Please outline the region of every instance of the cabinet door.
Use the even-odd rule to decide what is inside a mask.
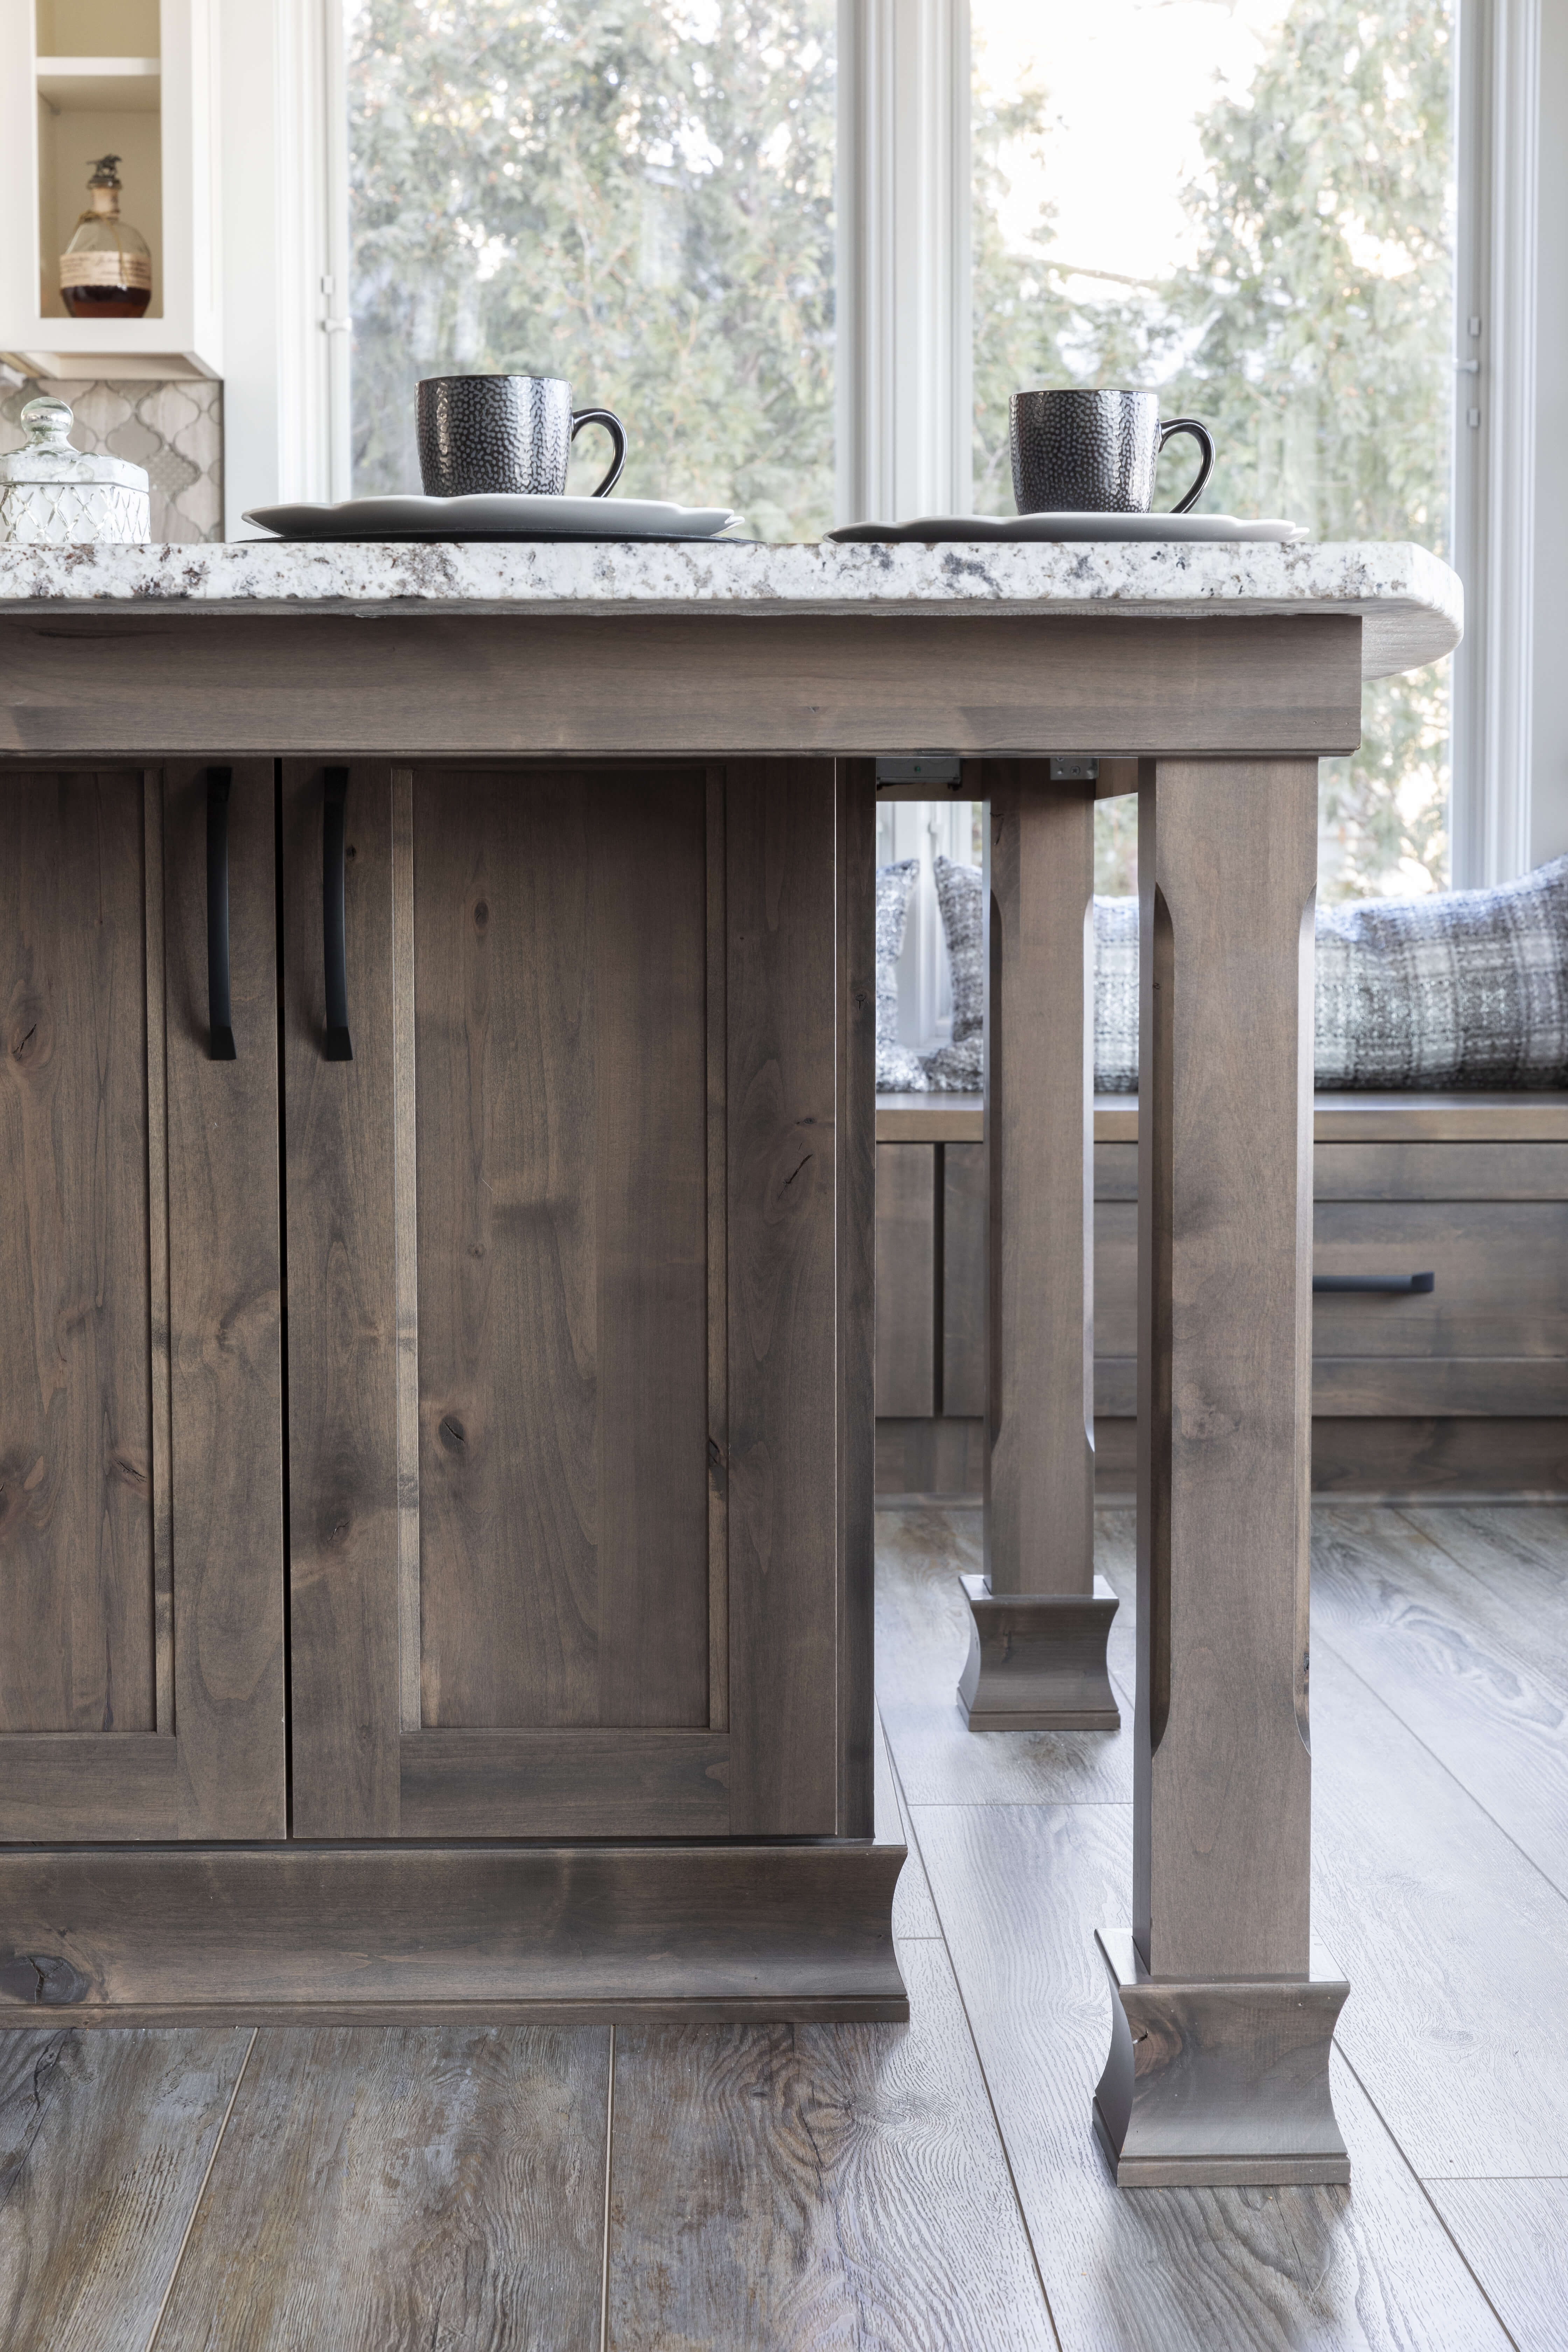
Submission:
[[[447,770],[364,765],[284,770],[293,1821],[300,1836],[700,1836],[834,1830],[837,1798],[835,799],[831,766],[780,763],[774,790],[689,768]],[[327,1056],[329,904],[337,889],[329,802],[342,795],[348,1060]]]
[[[234,768],[227,812],[233,1061],[208,1058],[206,771],[1,773],[0,953],[5,1029],[0,1090],[0,1838],[31,1842],[274,1838],[285,1834],[274,790],[271,762]]]

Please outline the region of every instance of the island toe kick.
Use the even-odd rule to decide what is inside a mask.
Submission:
[[[891,1937],[891,1902],[904,1852],[902,1845],[826,1842],[768,1844],[82,1849],[0,1854],[0,2025],[35,2024],[47,2011],[74,2025],[491,2021],[903,2021],[910,2012]]]

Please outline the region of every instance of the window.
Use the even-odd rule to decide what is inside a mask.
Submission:
[[[1091,10],[1026,0],[973,0],[975,478],[979,511],[1012,511],[1006,438],[1007,394],[1027,383],[1156,385],[1166,415],[1197,415],[1212,426],[1218,452],[1207,510],[1296,519],[1317,539],[1413,539],[1442,553],[1447,547],[1455,350],[1454,23],[1444,0],[1098,0]],[[1446,887],[1448,877],[1448,666],[1367,687],[1361,751],[1322,764],[1320,894],[1332,899]],[[1106,811],[1100,837],[1100,887],[1132,887],[1133,829]],[[1190,474],[1192,443],[1178,439],[1162,467],[1161,503],[1173,502]]]
[[[831,0],[350,0],[346,11],[352,308],[352,478],[356,495],[418,488],[414,388],[421,375],[510,371],[565,377],[577,405],[610,405],[628,427],[626,493],[708,505],[728,499],[763,540],[815,539],[833,520],[835,8]],[[569,488],[586,491],[604,469],[608,439],[595,426],[578,438]]]

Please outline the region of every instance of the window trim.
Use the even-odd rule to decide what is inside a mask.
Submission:
[[[1455,404],[1452,559],[1466,585],[1467,625],[1453,667],[1451,878],[1455,887],[1479,887],[1513,878],[1531,864],[1537,399],[1536,344],[1539,264],[1541,0],[1459,0],[1456,383],[1472,387],[1472,401],[1457,393]],[[1460,372],[1471,359],[1479,363],[1473,378]],[[1479,409],[1479,425],[1465,422],[1470,409]]]
[[[1459,0],[1457,319],[1481,318],[1483,335],[1455,355],[1479,357],[1479,388],[1481,425],[1455,427],[1453,556],[1467,589],[1468,635],[1454,661],[1452,875],[1458,887],[1506,879],[1528,868],[1544,797],[1568,765],[1568,710],[1540,694],[1532,675],[1538,510],[1543,547],[1556,517],[1542,510],[1556,476],[1538,464],[1537,320],[1559,241],[1541,220],[1542,10],[1568,17],[1568,0]],[[839,0],[837,505],[839,520],[965,511],[971,504],[970,0]],[[230,532],[239,530],[238,508],[270,498],[343,498],[350,494],[347,137],[342,0],[274,0],[274,336],[248,339],[247,372],[270,366],[270,383],[230,380]],[[241,317],[258,302],[254,238],[247,240],[247,275],[226,280],[225,310]],[[226,76],[224,102],[234,128],[258,103],[252,76]],[[231,436],[241,415],[263,420],[241,446]],[[255,0],[220,0],[229,23]]]

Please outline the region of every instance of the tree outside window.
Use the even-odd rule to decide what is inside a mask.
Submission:
[[[1193,165],[1181,191],[1188,227],[1176,265],[1145,280],[1076,268],[1048,200],[1020,217],[1020,194],[1049,184],[1049,154],[1064,126],[1048,81],[1051,43],[1039,13],[1038,77],[998,86],[988,70],[987,31],[1002,47],[1019,13],[1009,0],[975,0],[975,501],[982,511],[1012,510],[1005,431],[1007,394],[1027,383],[1158,385],[1164,415],[1196,414],[1212,426],[1220,454],[1204,505],[1209,511],[1289,516],[1319,539],[1410,539],[1447,551],[1454,348],[1453,19],[1445,0],[1255,0],[1256,63],[1247,82],[1220,82],[1195,117]],[[1321,895],[1339,898],[1443,887],[1447,880],[1447,666],[1367,686],[1361,751],[1322,764]],[[1102,803],[1099,887],[1132,887],[1136,833],[1130,804]],[[1117,0],[1126,37],[1120,52],[1129,80],[1155,68],[1137,37],[1155,21],[1157,0]],[[1238,13],[1177,0],[1184,37],[1201,42]],[[1105,156],[1103,170],[1155,197],[1131,136]],[[1163,498],[1177,496],[1191,444],[1177,441],[1162,473]]]

